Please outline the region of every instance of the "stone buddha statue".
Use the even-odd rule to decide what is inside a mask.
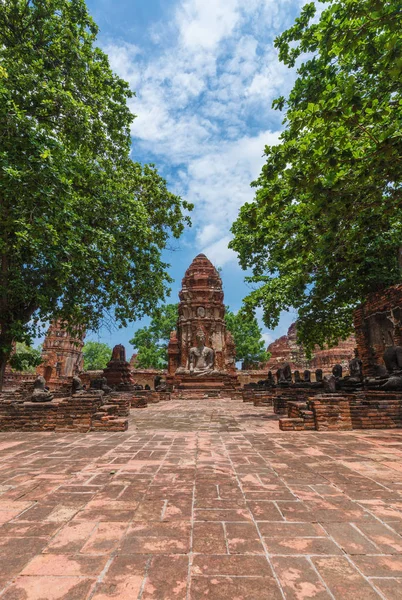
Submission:
[[[191,375],[199,376],[219,374],[214,369],[214,349],[205,346],[205,334],[201,329],[197,331],[196,339],[197,341],[197,346],[190,348],[189,359],[189,370]]]
[[[359,382],[363,379],[362,362],[359,357],[358,349],[356,347],[354,351],[354,356],[349,363],[349,370],[350,374],[349,379],[351,381]]]

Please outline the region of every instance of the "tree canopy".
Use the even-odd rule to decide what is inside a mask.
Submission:
[[[41,354],[41,346],[37,348],[34,348],[23,343],[16,343],[15,351],[12,354],[9,361],[11,368],[16,371],[34,373],[36,369],[36,367],[40,365],[42,361]]]
[[[265,343],[262,337],[262,331],[255,316],[249,312],[240,311],[235,314],[226,306],[225,320],[227,328],[231,333],[234,339],[236,350],[236,361],[241,361],[244,368],[257,368],[260,364],[268,361],[269,355],[265,350]]]
[[[167,367],[168,361],[168,355],[167,350],[171,331],[175,330],[178,316],[178,304],[167,304],[160,307],[154,312],[149,326],[138,329],[130,341],[137,351],[136,364],[137,368],[152,368],[163,369]]]
[[[0,390],[4,367],[11,350],[12,340],[28,341],[38,331],[39,323],[57,317],[95,329],[107,313],[122,324],[148,313],[164,298],[170,281],[161,253],[170,236],[179,237],[188,220],[184,210],[192,207],[169,191],[153,165],[142,165],[130,159],[131,144],[130,127],[134,117],[126,103],[134,95],[125,82],[111,71],[107,56],[95,46],[97,26],[89,15],[84,0],[8,0],[0,3],[0,332]]]
[[[280,97],[274,103],[274,107],[285,112],[285,128],[277,145],[265,147],[266,163],[258,180],[253,184],[257,189],[254,201],[243,206],[232,228],[234,239],[230,245],[238,254],[243,268],[253,268],[249,281],[256,285],[245,301],[245,309],[252,312],[258,305],[263,308],[265,325],[273,327],[278,323],[280,312],[291,307],[298,309],[298,337],[310,351],[315,343],[332,345],[351,331],[353,310],[369,294],[401,280],[402,203],[401,196],[402,168],[402,14],[400,2],[396,0],[328,0],[317,23],[313,19],[316,9],[314,3],[307,4],[293,26],[276,39],[280,60],[291,68],[298,64],[298,77],[288,98]]]
[[[107,344],[93,341],[89,341],[84,344],[83,348],[84,370],[100,370],[106,368],[107,364],[111,359],[112,353],[112,349]]]

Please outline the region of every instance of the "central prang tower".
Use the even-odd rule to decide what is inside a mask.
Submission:
[[[177,330],[171,334],[168,350],[169,357],[168,380],[173,386],[180,388],[187,387],[194,388],[224,387],[236,378],[235,353],[235,348],[232,336],[226,329],[224,297],[220,275],[216,269],[204,254],[199,254],[193,261],[187,270],[182,281],[182,288],[179,294],[180,301],[178,312]],[[213,361],[209,369],[205,369],[205,375],[194,363],[194,358],[201,354],[200,363],[203,355],[210,356],[213,350]],[[201,331],[203,335],[205,348],[198,350]]]

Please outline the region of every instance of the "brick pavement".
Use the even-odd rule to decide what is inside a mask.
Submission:
[[[313,432],[279,433],[276,417],[267,410],[228,400],[164,402],[132,413],[129,432],[119,433],[61,434],[49,433],[0,433],[0,600],[137,600],[186,600],[337,599],[341,600],[402,599],[402,431]]]

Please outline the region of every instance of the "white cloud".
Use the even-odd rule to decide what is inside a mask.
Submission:
[[[275,339],[275,337],[270,333],[266,332],[261,334],[263,335],[261,336],[265,343],[266,349]]]
[[[193,219],[196,251],[205,249],[219,266],[235,259],[235,254],[227,249],[231,226],[241,205],[252,200],[254,193],[249,184],[258,176],[264,162],[263,153],[265,145],[277,143],[282,116],[271,109],[272,100],[277,96],[288,93],[293,84],[295,74],[277,60],[277,52],[273,45],[275,36],[293,23],[294,17],[304,0],[249,0],[245,3],[238,0],[178,0],[171,19],[162,25],[169,35],[162,36],[160,27],[154,26],[150,34],[158,45],[153,52],[140,53],[136,46],[113,41],[105,48],[109,55],[112,67],[128,81],[137,94],[131,103],[131,110],[138,115],[132,126],[134,158],[145,151],[168,174],[175,170],[173,189],[195,204]]]
[[[197,231],[196,238],[197,244],[200,246],[204,246],[210,243],[220,236],[221,232],[220,228],[214,223],[211,223],[206,225]]]
[[[179,27],[181,41],[185,47],[192,50],[202,48],[213,50],[221,40],[231,34],[240,17],[238,9],[238,0],[186,0],[179,5],[177,12],[177,20]]]
[[[210,245],[202,249],[202,251],[211,261],[215,267],[222,267],[232,261],[237,261],[237,256],[234,251],[228,248],[228,245],[231,238],[229,234]]]

